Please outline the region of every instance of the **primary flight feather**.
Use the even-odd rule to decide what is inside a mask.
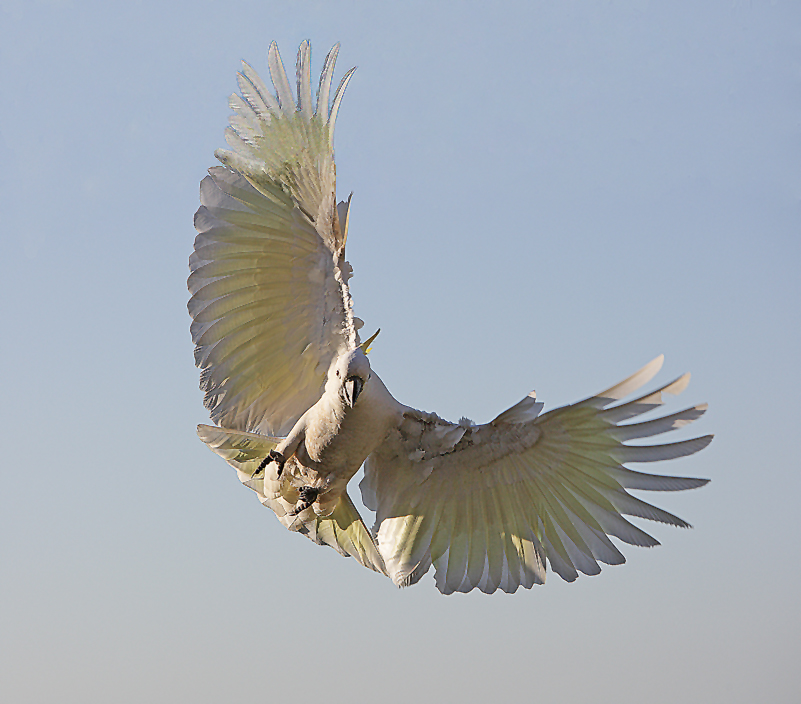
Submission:
[[[330,96],[338,45],[326,56],[315,103],[311,92],[310,45],[305,41],[297,54],[295,97],[275,42],[269,47],[268,62],[274,94],[246,62],[237,78],[241,95],[231,95],[232,116],[225,137],[231,150],[217,150],[218,165],[202,182],[189,280],[191,327],[205,404],[216,426],[199,425],[199,438],[237,470],[240,479],[290,529],[331,547],[404,586],[417,582],[433,565],[440,592],[514,590],[545,582],[547,564],[565,580],[601,571],[598,563],[619,564],[626,560],[609,536],[633,545],[654,546],[658,541],[623,517],[627,515],[687,527],[683,520],[636,497],[626,490],[678,491],[702,486],[708,480],[655,475],[632,470],[623,465],[682,457],[700,451],[712,436],[656,445],[626,445],[627,440],[651,437],[685,426],[706,412],[703,404],[658,419],[627,422],[662,405],[664,394],[678,394],[687,386],[689,375],[630,401],[624,401],[660,371],[661,356],[624,381],[581,402],[544,413],[533,393],[487,424],[453,423],[397,402],[371,367],[366,354],[372,338],[362,344],[348,286],[352,269],[344,257],[350,201],[336,203],[333,127],[352,68]],[[347,484],[363,464],[366,472],[360,487],[364,504],[377,515],[371,533],[347,494]]]

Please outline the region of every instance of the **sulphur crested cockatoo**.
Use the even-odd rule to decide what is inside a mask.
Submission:
[[[661,461],[696,453],[710,442],[711,436],[653,446],[624,444],[682,427],[706,412],[703,404],[652,421],[623,423],[661,405],[665,393],[677,394],[687,386],[689,375],[625,403],[623,399],[654,377],[663,362],[661,356],[624,381],[586,400],[544,413],[533,392],[488,423],[452,422],[397,402],[371,367],[358,331],[363,323],[354,316],[348,284],[352,269],[344,257],[350,202],[336,202],[332,131],[351,70],[329,100],[338,45],[325,58],[315,105],[311,90],[309,42],[303,42],[297,55],[297,101],[274,42],[267,57],[275,95],[245,62],[225,139],[232,150],[217,150],[220,163],[201,183],[201,206],[195,217],[197,236],[190,262],[191,330],[207,408],[215,425],[199,425],[199,437],[236,469],[240,479],[290,529],[331,547],[402,585],[414,584],[434,565],[436,585],[443,593],[526,589],[545,581],[547,564],[566,581],[600,572],[598,563],[621,564],[625,559],[609,536],[634,545],[653,546],[658,541],[622,517],[628,515],[686,527],[686,522],[629,494],[627,490],[677,491],[699,487],[708,480],[651,475],[624,467],[627,463]],[[369,531],[347,493],[347,483],[364,463],[365,474],[360,486],[364,504],[376,513],[374,531]]]

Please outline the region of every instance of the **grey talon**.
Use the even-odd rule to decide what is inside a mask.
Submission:
[[[319,490],[308,486],[304,486],[299,491],[299,500],[292,511],[290,511],[289,515],[295,516],[310,507],[316,500],[319,494]]]
[[[260,463],[257,468],[251,476],[256,477],[264,472],[268,464],[275,462],[277,466],[277,475],[280,479],[285,463],[285,460],[281,454],[273,449],[269,451],[268,455]]]

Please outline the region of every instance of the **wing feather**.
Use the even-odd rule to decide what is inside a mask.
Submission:
[[[296,68],[297,80],[298,108],[304,118],[311,119],[313,112],[311,89],[310,65],[311,55],[310,44],[308,40],[304,40],[301,44],[298,52]]]
[[[485,488],[485,497],[484,505],[486,513],[485,528],[485,537],[487,544],[487,564],[482,581],[478,585],[480,589],[486,593],[493,593],[500,584],[503,572],[504,552],[502,529],[497,493],[494,486]],[[468,585],[470,589],[473,585]]]
[[[330,88],[337,56],[339,51],[340,46],[337,42],[331,49],[325,59],[323,69],[321,73],[320,82],[318,92],[317,113],[323,121],[328,121],[329,113],[329,100]]]
[[[477,494],[467,494],[464,499],[470,523],[467,570],[465,577],[470,588],[476,587],[481,581],[486,567],[488,549],[486,535],[486,527],[487,519],[484,513],[484,507]]]
[[[258,74],[247,62],[242,61],[242,71],[238,75],[238,83],[242,96],[262,119],[269,120],[272,114],[281,108],[279,103],[271,93]]]
[[[354,67],[347,72],[342,78],[335,94],[331,108],[330,125],[330,139],[333,139],[333,132],[341,101],[347,86],[356,68]]]
[[[271,79],[276,90],[279,104],[284,112],[291,115],[297,109],[287,76],[276,42],[272,41],[268,51],[268,63]]]
[[[465,502],[459,505],[451,505],[447,507],[454,513],[454,521],[449,544],[446,574],[444,575],[445,593],[451,593],[457,590],[463,582],[468,563],[469,545],[469,533],[471,525],[470,518],[470,504]],[[379,532],[379,546],[381,546],[381,537]],[[478,521],[481,526],[480,519],[476,518]],[[383,555],[383,550],[379,548]]]
[[[609,435],[620,441],[654,436],[678,429],[700,418],[707,411],[707,404],[700,404],[671,415],[649,421],[616,426],[608,431]]]

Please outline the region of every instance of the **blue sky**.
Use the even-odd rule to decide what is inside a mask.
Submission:
[[[5,1],[0,11],[0,204],[3,251],[3,442],[0,557],[0,698],[15,702],[243,702],[324,696],[330,701],[483,701],[501,695],[563,702],[798,701],[799,478],[797,401],[800,391],[799,73],[801,7],[792,2],[436,2],[72,2]],[[403,592],[354,563],[285,530],[194,435],[195,424],[206,422],[188,330],[186,278],[200,181],[221,146],[240,58],[266,75],[266,47],[275,38],[288,66],[305,38],[312,41],[314,73],[333,42],[342,42],[336,77],[358,64],[339,113],[336,142],[340,198],[354,191],[348,246],[356,311],[370,331],[382,327],[371,361],[398,400],[449,417],[486,421],[533,389],[549,408],[580,399],[624,377],[658,354],[666,354],[663,382],[689,369],[693,383],[672,409],[708,400],[711,410],[692,430],[717,436],[707,451],[659,469],[713,480],[704,490],[656,497],[656,503],[696,525],[692,532],[649,525],[662,547],[624,550],[629,563],[567,585],[552,574],[546,586],[508,596],[440,596],[430,578]]]

